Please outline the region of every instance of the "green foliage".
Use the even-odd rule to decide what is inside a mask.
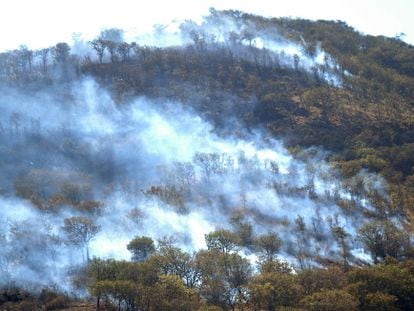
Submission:
[[[249,261],[236,254],[223,253],[218,250],[214,249],[213,250],[201,251],[197,254],[197,260],[201,275],[200,292],[207,301],[212,304],[218,305],[226,309],[230,307],[233,308],[239,304],[243,304],[247,298],[247,287],[252,273],[252,269]]]
[[[341,290],[326,290],[324,291],[318,292],[304,298],[300,303],[302,305],[309,311],[355,311],[359,310],[359,303],[358,299],[353,296],[345,291]]]
[[[405,266],[402,264],[390,263],[388,264],[381,264],[371,268],[357,269],[350,272],[348,276],[350,285],[349,286],[349,291],[360,300],[363,306],[371,307],[376,304],[378,304],[378,299],[386,301],[390,306],[392,301],[394,301],[397,307],[403,310],[411,310],[414,306],[414,300],[412,294],[414,290],[414,270],[409,265]],[[398,297],[395,301],[391,296]]]
[[[277,259],[272,259],[274,260],[263,260],[258,262],[258,266],[260,271],[262,274],[267,273],[275,272],[280,273],[291,273],[293,270],[292,266],[288,263]]]
[[[205,238],[208,249],[213,250],[217,250],[223,253],[229,253],[237,249],[239,242],[237,235],[230,231],[223,229],[218,230],[205,235]]]
[[[195,291],[186,287],[182,281],[178,276],[168,275],[163,275],[160,279],[156,286],[155,291],[154,310],[166,311],[175,310],[191,311],[196,309],[197,304],[197,299]]]
[[[325,290],[332,290],[344,288],[347,284],[347,280],[345,272],[340,268],[336,266],[330,266],[325,269],[317,269],[319,268],[301,270],[297,275],[299,284],[302,286],[306,295],[311,295],[311,294]]]
[[[140,262],[144,261],[149,258],[154,251],[155,251],[155,247],[153,239],[149,237],[142,236],[140,237],[136,237],[128,243],[127,248],[132,254],[132,260]]]
[[[151,257],[151,261],[156,265],[161,273],[167,275],[175,275],[181,278],[185,283],[189,287],[195,287],[200,278],[200,273],[198,264],[195,258],[187,253],[183,251],[179,248],[169,243],[160,244],[159,251]]]
[[[293,274],[272,272],[273,273],[264,273],[254,278],[249,286],[250,296],[250,303],[257,309],[274,310],[278,307],[287,306],[295,306],[303,296],[303,288],[298,282],[296,277]]]
[[[295,56],[294,69],[285,68],[275,59],[274,63],[267,62],[266,51],[249,47],[245,52],[249,60],[239,58],[228,46],[240,46],[241,40],[251,43],[254,34],[249,28],[240,35],[232,33],[224,47],[218,50],[208,49],[206,38],[195,32],[190,33],[193,44],[185,48],[165,48],[145,47],[122,41],[122,32],[116,29],[105,31],[89,43],[98,55],[98,62],[73,56],[67,43],[59,43],[49,49],[33,51],[24,46],[15,51],[0,53],[0,81],[6,85],[38,90],[56,83],[58,78],[66,82],[84,74],[93,77],[112,91],[121,104],[132,96],[143,95],[180,101],[197,110],[218,128],[226,128],[229,117],[237,119],[248,128],[266,128],[270,136],[287,137],[286,144],[293,151],[316,145],[335,152],[332,158],[345,179],[344,184],[354,196],[350,201],[335,197],[335,203],[351,215],[361,197],[369,197],[380,215],[405,218],[406,228],[398,227],[390,221],[372,221],[359,228],[359,239],[374,261],[374,266],[352,267],[347,232],[340,226],[332,225],[331,231],[341,252],[342,266],[304,269],[311,255],[307,249],[308,232],[303,219],[297,218],[294,251],[301,268],[294,273],[291,266],[275,258],[283,242],[274,232],[256,237],[250,224],[239,219],[233,223],[235,232],[222,229],[206,234],[207,249],[191,255],[170,243],[160,243],[157,251],[150,237],[137,237],[127,245],[135,262],[95,259],[88,262],[87,285],[89,291],[97,300],[97,308],[106,302],[113,308],[124,310],[219,310],[252,308],[260,310],[413,310],[414,276],[413,251],[410,240],[414,218],[414,48],[396,38],[375,37],[362,35],[341,21],[315,21],[285,18],[264,18],[236,11],[212,11],[209,20],[219,22],[221,18],[233,18],[241,25],[253,25],[259,30],[274,30],[300,45],[305,41],[304,51],[313,58],[320,47],[332,56],[339,65],[333,72],[343,79],[343,87],[335,87],[324,82],[317,73],[327,69],[325,64],[310,74],[300,70],[300,60]],[[15,181],[15,191],[19,197],[29,200],[42,211],[54,212],[65,206],[89,216],[66,218],[62,228],[70,242],[86,247],[100,229],[91,219],[104,208],[101,202],[93,200],[91,179],[83,173],[48,168],[26,169],[21,171]],[[149,188],[145,193],[176,207],[179,212],[187,212],[185,200],[190,194],[194,179],[194,167],[189,163],[178,163],[173,171],[165,172],[169,184]],[[12,287],[0,291],[0,310],[58,309],[66,307],[68,302],[65,296],[45,291],[37,299],[23,291]],[[231,159],[220,153],[198,153],[192,161],[203,173],[203,178],[209,180],[232,168]],[[389,184],[385,194],[369,190],[359,172],[363,169],[379,173]],[[86,148],[68,138],[60,146],[68,157],[83,157]],[[261,253],[258,270],[255,274],[251,263],[237,253],[241,246]],[[16,112],[10,115],[10,135],[18,135],[23,132],[21,115]],[[2,152],[13,155],[21,147],[1,147]],[[109,52],[110,62],[104,59],[105,52]],[[33,61],[35,54],[40,58],[40,62]],[[229,94],[238,100],[228,101]],[[48,57],[53,57],[54,69]],[[58,68],[61,76],[55,77]]]
[[[397,308],[396,301],[399,299],[395,296],[387,293],[381,292],[376,292],[374,293],[368,293],[365,298],[366,300],[366,310],[379,311],[392,311],[399,310],[398,306]]]
[[[358,234],[359,238],[363,243],[365,247],[370,253],[375,263],[386,258],[388,255],[397,259],[404,259],[410,252],[411,246],[409,240],[409,235],[402,229],[400,229],[390,221],[373,221],[361,227]]]
[[[282,241],[276,233],[269,233],[259,236],[257,239],[257,245],[265,261],[271,261],[275,258],[276,254],[279,250],[282,244]]]

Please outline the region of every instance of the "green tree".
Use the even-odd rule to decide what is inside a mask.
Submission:
[[[170,275],[162,275],[159,281],[156,285],[154,289],[154,296],[153,305],[151,310],[168,311],[176,310],[189,311],[196,310],[198,304],[196,292],[192,289],[186,287],[183,282],[178,276]]]
[[[368,293],[365,298],[366,300],[365,310],[374,311],[395,311],[400,310],[397,305],[396,303],[399,299],[395,296],[387,293],[381,292],[376,292],[374,293]]]
[[[201,271],[201,277],[200,292],[205,299],[211,304],[218,305],[226,309],[231,307],[232,311],[238,305],[243,305],[248,297],[247,290],[247,286],[252,274],[252,269],[249,261],[236,254],[223,253],[216,249],[201,251],[197,254],[197,259],[198,265]]]
[[[347,285],[347,278],[344,270],[337,266],[332,265],[325,268],[318,268],[306,269],[299,271],[297,275],[299,284],[303,287],[306,295],[309,295],[324,290],[328,290],[341,289]]]
[[[306,297],[300,301],[300,305],[306,308],[306,310],[313,311],[355,311],[359,310],[359,303],[358,299],[347,292],[342,290],[327,290],[315,293]]]
[[[414,266],[413,261],[398,263],[392,260],[388,260],[389,262],[384,263],[371,267],[360,269],[355,269],[348,274],[349,283],[348,287],[348,291],[358,298],[363,308],[377,304],[379,300],[386,300],[389,305],[393,296],[397,297],[395,303],[398,308],[402,310],[414,310],[414,299],[412,294],[414,291]]]
[[[209,250],[218,250],[223,253],[229,253],[236,250],[239,243],[237,235],[228,230],[220,229],[205,235],[206,244]]]
[[[410,251],[411,247],[409,237],[407,233],[400,229],[390,221],[374,221],[364,225],[359,229],[358,236],[359,240],[363,243],[365,248],[371,253],[371,256],[375,263],[385,259],[385,257],[390,256],[399,259],[405,258]]]
[[[201,277],[199,268],[196,260],[193,255],[191,255],[183,251],[170,242],[162,242],[157,253],[152,256],[151,259],[156,265],[162,274],[169,275],[176,275],[185,282],[186,286],[191,288],[195,287],[198,283]]]
[[[129,242],[127,246],[127,248],[132,254],[132,260],[135,261],[141,262],[147,260],[155,251],[155,247],[153,239],[149,237],[143,236],[139,237],[136,237]]]
[[[280,307],[291,307],[296,305],[303,295],[303,289],[298,282],[296,277],[292,274],[286,273],[270,272],[272,273],[264,273],[255,277],[249,285],[250,302],[254,307],[255,309],[264,310],[274,310]]]
[[[262,257],[265,261],[269,261],[269,262],[274,260],[276,255],[280,249],[282,245],[282,241],[276,233],[270,233],[259,236],[257,239],[257,242],[256,242]]]

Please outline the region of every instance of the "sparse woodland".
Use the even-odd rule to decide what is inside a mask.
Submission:
[[[56,284],[33,291],[11,281],[1,285],[0,294],[0,310],[211,310],[414,310],[414,47],[397,38],[377,37],[361,34],[341,21],[315,21],[281,18],[268,19],[235,11],[211,11],[205,25],[227,25],[222,21],[229,20],[244,32],[227,32],[223,42],[190,21],[183,22],[180,29],[190,40],[187,45],[162,48],[142,45],[138,42],[123,42],[121,30],[109,29],[88,43],[89,53],[75,54],[67,43],[58,43],[50,48],[34,51],[25,46],[0,54],[0,79],[2,88],[20,89],[29,96],[43,90],[53,90],[63,103],[72,102],[69,86],[84,77],[92,77],[103,88],[108,90],[118,107],[124,107],[134,98],[144,96],[155,102],[176,101],[200,115],[213,125],[219,136],[242,137],[259,129],[270,139],[282,139],[294,158],[308,164],[307,173],[316,170],[311,159],[316,148],[324,150],[324,158],[340,176],[322,176],[327,185],[340,179],[349,196],[334,192],[319,193],[311,181],[304,186],[294,186],[295,174],[293,170],[279,183],[280,170],[277,163],[269,162],[264,164],[224,154],[199,152],[189,161],[175,162],[173,166],[155,168],[164,181],[141,188],[129,180],[120,181],[116,177],[119,168],[105,155],[91,151],[93,147],[81,143],[70,133],[53,145],[41,134],[44,120],[23,118],[19,112],[12,113],[0,123],[0,171],[9,178],[0,185],[0,195],[16,197],[31,203],[41,215],[57,215],[68,207],[74,213],[60,221],[64,241],[51,230],[44,233],[42,241],[30,240],[30,228],[15,226],[11,236],[29,241],[16,250],[20,255],[7,260],[18,264],[21,256],[35,256],[37,249],[44,249],[52,258],[55,250],[67,245],[81,249],[84,254],[85,265],[74,267],[67,280],[81,294],[74,296]],[[318,230],[318,218],[310,228],[299,214],[290,219],[268,219],[245,200],[227,214],[230,227],[217,228],[204,236],[207,249],[188,251],[173,239],[163,239],[137,234],[125,247],[131,254],[131,261],[97,258],[90,255],[90,242],[104,229],[96,221],[109,206],[96,193],[110,193],[115,188],[161,202],[178,214],[189,214],[196,205],[215,205],[239,194],[218,195],[212,200],[208,188],[229,172],[240,182],[248,178],[282,196],[292,198],[305,197],[324,206],[337,206],[345,216],[369,219],[352,234],[333,218],[326,231]],[[303,59],[294,56],[290,66],[285,63],[286,55],[255,46],[252,42],[258,35],[273,32],[306,50],[304,55],[312,60],[321,49],[335,61],[335,67],[327,60],[307,68]],[[46,155],[40,166],[19,162],[16,155],[24,153],[30,143],[33,153]],[[366,187],[360,171],[379,176],[387,183],[383,194],[377,187]],[[145,225],[145,213],[138,207],[128,214],[128,218],[136,221],[137,227]],[[73,163],[71,168],[60,166],[59,157],[47,157],[57,150]],[[355,242],[369,255],[364,260],[352,254],[350,245]],[[289,263],[278,256],[283,252],[295,260]],[[373,210],[361,211],[365,201],[371,202]],[[290,238],[278,231],[279,227],[289,228]],[[11,237],[0,234],[0,246]],[[247,258],[241,250],[254,255],[254,260]]]

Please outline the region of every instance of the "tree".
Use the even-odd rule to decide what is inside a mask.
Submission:
[[[25,70],[27,66],[29,72],[33,71],[32,70],[33,59],[34,55],[33,51],[29,49],[26,45],[21,45],[19,51],[22,63],[24,70]]]
[[[97,296],[96,310],[100,310],[100,301],[101,297],[104,297],[112,303],[110,304],[116,305],[118,311],[124,306],[126,310],[134,310],[135,306],[135,301],[134,301],[137,290],[137,286],[132,281],[126,280],[103,280],[95,282],[90,288],[92,295]]]
[[[71,243],[84,247],[86,251],[86,260],[89,261],[89,243],[95,236],[100,230],[100,226],[94,224],[93,221],[88,218],[80,216],[73,216],[75,217],[66,218],[64,221],[64,225],[62,228],[66,233]]]
[[[299,284],[303,287],[305,294],[308,295],[324,290],[328,290],[341,289],[347,285],[347,278],[346,274],[343,269],[338,266],[330,266],[326,268],[318,268],[306,269],[299,271],[297,275]]]
[[[341,249],[341,255],[344,268],[348,268],[349,262],[350,257],[351,259],[351,254],[348,239],[349,235],[345,230],[343,227],[337,226],[331,226],[331,231],[337,243]]]
[[[234,307],[238,304],[243,304],[247,301],[248,293],[247,286],[249,282],[252,275],[252,269],[249,260],[246,259],[237,254],[223,254],[223,264],[225,279],[224,277],[226,291],[225,296],[227,302],[232,308],[234,311]]]
[[[243,217],[240,215],[236,215],[231,218],[231,223],[234,228],[236,234],[241,247],[242,246],[248,248],[253,249],[255,245],[255,236],[252,224],[243,220]]]
[[[366,296],[366,310],[375,311],[395,311],[400,310],[402,309],[398,308],[396,303],[399,299],[395,296],[387,293],[381,292],[376,292],[374,293],[368,293]]]
[[[121,55],[123,63],[129,60],[130,58],[130,53],[132,48],[133,50],[134,44],[132,43],[130,44],[126,42],[122,42],[124,43],[119,44],[117,48],[118,53]]]
[[[231,156],[225,154],[213,153],[196,153],[193,158],[193,162],[203,170],[207,179],[210,179],[211,175],[216,174],[220,174],[224,173],[233,166],[233,160]]]
[[[191,288],[195,287],[198,283],[200,279],[200,270],[197,262],[193,255],[188,254],[177,247],[170,241],[162,240],[164,241],[159,241],[159,248],[158,252],[151,257],[151,260],[155,262],[161,273],[168,275],[176,275],[185,282],[186,286]]]
[[[60,76],[63,81],[68,81],[69,77],[68,67],[70,59],[70,46],[66,43],[62,42],[57,44],[56,45],[56,46],[52,48],[51,52],[58,67],[61,71]]]
[[[237,235],[228,230],[220,229],[205,235],[206,244],[209,251],[214,249],[226,254],[237,249],[237,246],[239,243]]]
[[[154,291],[153,307],[151,310],[167,311],[172,310],[176,310],[189,311],[196,310],[197,306],[197,299],[196,292],[192,289],[186,287],[183,282],[179,277],[172,275],[163,275],[155,286]]]
[[[127,248],[132,254],[132,259],[133,261],[142,262],[146,260],[154,253],[155,249],[153,238],[142,236],[140,237],[136,237],[132,240],[131,240],[127,246]]]
[[[313,311],[355,311],[359,310],[359,303],[358,299],[347,292],[343,290],[327,290],[325,291],[321,291],[306,297],[302,300],[301,300],[300,304],[304,306],[306,310]]]
[[[299,70],[299,66],[300,58],[297,54],[294,54],[293,59],[294,70],[295,69],[297,71]]]
[[[107,49],[110,55],[110,59],[113,64],[117,59],[116,54],[118,43],[117,43],[114,41],[109,40],[105,40],[105,46]]]
[[[203,297],[210,303],[221,306],[225,309],[231,308],[233,311],[237,305],[245,303],[248,296],[247,290],[247,286],[252,274],[252,269],[249,261],[237,254],[223,253],[216,249],[201,251],[197,254],[197,259],[198,265],[201,271],[201,278],[200,291]]]
[[[266,273],[256,276],[249,285],[250,299],[251,304],[254,306],[255,310],[274,310],[279,307],[286,306],[286,307],[293,306],[303,297],[303,289],[298,283],[296,278],[294,275],[287,273],[281,273],[273,272],[271,273]]]
[[[411,248],[409,236],[407,233],[400,229],[390,221],[373,221],[364,225],[359,229],[358,236],[359,240],[363,243],[365,247],[371,254],[372,258],[376,264],[381,260],[385,259],[385,257],[390,256],[398,259],[402,259],[407,256]]]
[[[49,48],[45,48],[36,52],[36,56],[37,55],[40,57],[42,66],[43,73],[45,74],[47,70],[47,64],[50,51],[50,49]]]
[[[104,41],[102,38],[98,38],[89,42],[89,43],[91,46],[96,52],[98,56],[99,62],[101,65],[103,61],[103,59],[104,54],[106,47],[105,39]]]
[[[260,252],[262,253],[262,256],[265,261],[273,261],[282,244],[282,242],[278,235],[275,233],[270,233],[259,236],[256,242]]]
[[[382,303],[390,305],[396,305],[399,310],[414,310],[414,298],[412,293],[414,292],[414,261],[408,261],[401,263],[397,263],[395,259],[390,259],[383,263],[374,266],[361,269],[354,269],[348,273],[349,284],[347,287],[349,292],[353,295],[358,298],[361,303],[361,310],[370,310]],[[393,299],[394,296],[398,299]]]
[[[262,260],[258,262],[258,266],[259,270],[262,274],[267,273],[275,272],[280,273],[291,273],[293,269],[292,268],[290,264],[284,261],[279,260],[275,258],[270,261],[266,260]]]
[[[247,40],[249,44],[250,49],[252,46],[252,42],[255,37],[255,34],[252,32],[248,30],[246,30],[241,33],[241,39],[243,40]]]
[[[100,35],[99,40],[102,40],[110,55],[111,62],[115,62],[116,58],[116,54],[117,48],[123,41],[123,32],[121,29],[113,28],[109,28],[111,29],[106,29],[102,31],[101,31]]]
[[[67,63],[69,59],[70,47],[67,43],[61,42],[62,43],[57,43],[52,49],[52,54],[54,58],[57,63],[65,64]]]
[[[295,220],[295,228],[294,235],[296,236],[295,255],[299,263],[301,269],[303,269],[309,265],[308,260],[310,256],[309,245],[309,237],[305,222],[303,216],[299,216]]]
[[[9,118],[10,124],[10,130],[12,133],[12,128],[14,127],[16,134],[19,134],[19,130],[22,119],[22,115],[21,114],[17,112],[13,112],[10,116],[10,120]]]

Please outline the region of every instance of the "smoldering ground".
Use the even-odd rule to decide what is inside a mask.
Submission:
[[[204,234],[218,228],[237,230],[239,224],[251,224],[253,235],[275,230],[282,238],[284,245],[281,256],[296,265],[296,257],[305,247],[308,255],[307,264],[315,264],[312,255],[334,259],[340,258],[340,249],[332,232],[332,227],[341,227],[347,232],[352,254],[357,260],[367,257],[354,240],[358,227],[376,215],[375,209],[364,197],[365,192],[377,187],[386,197],[385,183],[378,177],[361,172],[358,179],[367,188],[356,194],[344,186],[338,173],[323,160],[323,152],[315,149],[303,153],[300,159],[293,157],[280,141],[268,138],[266,132],[257,130],[233,135],[219,135],[213,126],[192,111],[178,103],[139,97],[121,105],[115,103],[108,92],[90,78],[72,83],[63,93],[53,89],[25,95],[19,90],[4,88],[0,100],[3,109],[0,117],[1,127],[1,222],[0,237],[3,245],[0,252],[2,283],[13,281],[22,286],[58,284],[71,291],[68,271],[85,263],[87,246],[92,257],[130,259],[126,245],[135,235],[146,235],[156,239],[173,235],[179,246],[188,251],[194,251],[205,247]],[[65,218],[81,216],[91,220],[100,229],[85,246],[75,245],[63,228]],[[247,240],[242,251],[247,257],[255,251]]]

